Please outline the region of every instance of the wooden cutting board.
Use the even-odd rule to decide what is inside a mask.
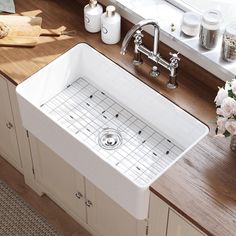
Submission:
[[[17,16],[11,16],[1,15],[0,18],[0,22],[4,23],[4,25],[6,25],[8,29],[8,33],[5,37],[0,39],[0,45],[17,46],[27,46],[31,47],[36,45],[39,39],[39,36],[43,34],[55,36],[59,36],[61,34],[55,30],[46,30],[41,28],[42,21],[42,17]]]

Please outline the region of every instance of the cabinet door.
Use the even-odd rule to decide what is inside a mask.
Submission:
[[[30,136],[30,141],[32,150],[32,154],[35,168],[35,173],[37,181],[42,185],[45,192],[56,201],[60,204],[61,202],[63,208],[67,209],[71,212],[77,217],[81,220],[86,221],[86,210],[84,196],[85,196],[84,181],[84,177],[78,173],[61,158],[44,144],[35,138]]]
[[[87,209],[88,224],[102,236],[146,236],[146,221],[138,221],[116,203],[90,182],[86,179],[86,198],[89,203]]]
[[[1,155],[14,166],[19,170],[21,170],[21,162],[19,152],[14,123],[10,100],[9,95],[7,83],[5,79],[1,76],[0,77],[0,155]]]
[[[35,185],[33,169],[33,165],[32,161],[30,148],[29,143],[28,134],[26,130],[24,129],[21,118],[17,100],[16,93],[16,86],[11,82],[7,80],[8,87],[11,104],[12,111],[14,119],[15,128],[19,150],[20,155],[21,159],[22,168],[22,172],[24,176],[25,182],[28,185],[33,189],[39,194],[40,194],[40,189],[36,188],[39,187]]]
[[[169,215],[169,219],[167,232],[167,236],[204,236],[204,234],[202,233],[193,226],[183,218],[176,213],[172,210],[170,208]]]
[[[155,195],[156,194],[151,193],[150,196],[149,218],[149,236],[166,236],[166,231],[168,219],[169,207],[166,203]]]

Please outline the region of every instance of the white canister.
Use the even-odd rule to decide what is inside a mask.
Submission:
[[[95,33],[100,31],[101,29],[101,16],[103,12],[103,9],[101,5],[96,2],[98,1],[94,0],[90,0],[89,4],[87,4],[84,8],[84,22],[85,28],[88,32]]]
[[[181,25],[181,29],[184,34],[188,36],[193,36],[191,37],[198,35],[200,30],[200,26],[201,18],[197,13],[191,12],[187,12],[183,14],[182,24]]]
[[[104,43],[109,44],[115,44],[119,42],[121,37],[121,16],[116,12],[116,8],[114,6],[110,5],[106,7],[106,12],[102,14],[101,19],[101,38]]]

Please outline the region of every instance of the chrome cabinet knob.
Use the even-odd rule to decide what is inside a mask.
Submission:
[[[13,128],[13,125],[10,121],[6,123],[6,127],[9,129]]]
[[[79,192],[78,192],[74,194],[76,195],[75,196],[79,199],[81,199],[83,196],[83,194]]]
[[[93,206],[93,203],[89,200],[88,199],[85,203],[87,207],[89,207]]]

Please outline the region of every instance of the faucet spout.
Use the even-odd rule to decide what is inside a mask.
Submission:
[[[151,19],[146,19],[139,22],[130,29],[127,33],[122,43],[122,44],[120,52],[123,55],[125,55],[127,47],[132,37],[135,33],[138,30],[143,27],[147,25],[153,25],[154,27],[154,53],[156,52],[157,55],[158,51],[159,37],[159,33],[160,29],[159,26],[157,22]]]

